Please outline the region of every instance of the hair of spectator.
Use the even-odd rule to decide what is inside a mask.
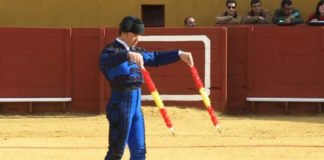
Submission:
[[[287,5],[289,6],[293,4],[291,0],[282,0],[281,4],[281,8],[284,8],[286,4]]]
[[[234,3],[236,7],[237,3],[236,0],[227,0],[226,5],[226,6],[230,3]]]
[[[324,4],[324,0],[320,0],[317,5],[315,15],[314,17],[318,19],[319,18],[321,14],[319,10],[319,7]]]
[[[184,24],[187,25],[187,22],[189,18],[194,18],[191,16],[189,16],[184,19]]]
[[[261,0],[251,0],[250,6],[254,5],[252,4],[260,3],[261,5]]]

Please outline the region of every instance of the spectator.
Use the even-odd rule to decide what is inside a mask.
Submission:
[[[235,0],[227,0],[226,5],[226,12],[217,16],[216,15],[216,19],[215,24],[241,24],[242,19],[241,15],[240,17],[236,11],[237,3]]]
[[[271,15],[269,11],[265,9],[261,8],[261,1],[259,0],[251,0],[250,7],[251,5],[251,10],[249,11],[244,19],[244,23],[247,24],[271,24]]]
[[[299,11],[299,10],[293,8],[293,4],[291,0],[282,0],[281,4],[281,8],[276,10],[273,17],[273,23],[276,24],[290,25],[295,24],[302,24],[304,21]]]
[[[189,16],[191,17],[186,17],[184,21],[184,25],[187,27],[196,27],[196,19],[195,21],[194,17],[193,17]]]
[[[311,13],[305,23],[320,21],[324,21],[324,0],[320,0],[317,5],[316,10],[315,12]]]

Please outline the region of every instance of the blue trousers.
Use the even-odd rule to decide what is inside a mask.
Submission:
[[[129,91],[117,92],[112,92],[111,96],[106,109],[106,115],[109,122],[109,146],[107,154],[104,160],[121,160],[127,143],[130,151],[130,160],[145,160],[146,149],[145,142],[145,132],[143,115],[141,109],[141,88]]]

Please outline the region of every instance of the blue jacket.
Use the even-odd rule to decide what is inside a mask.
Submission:
[[[99,65],[101,70],[109,82],[111,87],[112,91],[123,91],[132,90],[140,87],[143,82],[143,78],[140,67],[133,61],[128,58],[128,52],[122,44],[115,40],[114,42],[106,46],[102,51],[100,55]],[[178,50],[173,51],[159,52],[148,52],[144,49],[140,48],[133,48],[132,51],[141,53],[144,61],[144,65],[151,66],[157,66],[172,63],[180,59]]]

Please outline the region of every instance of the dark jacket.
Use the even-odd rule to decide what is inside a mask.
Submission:
[[[140,67],[133,61],[128,58],[128,52],[124,46],[115,40],[114,42],[106,46],[102,51],[100,55],[99,65],[100,69],[103,73],[109,82],[111,87],[112,91],[123,91],[135,89],[140,87],[143,82],[143,78]],[[138,48],[134,48],[132,51],[141,53],[144,61],[144,65],[153,66],[157,66],[171,63],[180,60],[179,53],[178,55],[178,50],[174,51],[158,52],[148,52],[144,49]]]
[[[284,13],[280,10],[282,9],[277,9],[275,12],[272,20],[274,24],[279,24],[281,19],[282,21],[283,19],[283,21],[289,17],[289,16],[284,15]],[[293,18],[291,18],[291,24],[303,24],[304,22],[304,20],[301,15],[299,11],[300,10],[294,9],[293,10],[293,14],[294,14],[298,15]]]
[[[215,25],[220,24],[241,24],[242,22],[242,17],[236,13],[235,14],[234,16],[227,15],[226,11],[225,13],[221,14],[216,16]]]
[[[248,12],[244,19],[244,23],[247,24],[271,24],[272,22],[271,18],[272,20],[271,14],[268,10],[264,9],[261,9],[260,14],[259,16],[254,15],[255,14],[251,11]],[[260,17],[258,16],[265,18],[263,20],[258,18]]]

